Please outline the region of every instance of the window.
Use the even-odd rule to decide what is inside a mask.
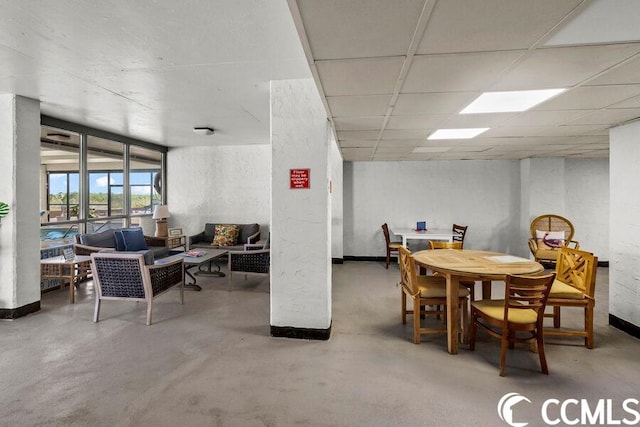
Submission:
[[[153,221],[151,217],[154,205],[162,203],[161,179],[166,148],[43,116],[41,130],[41,246],[47,246],[71,243],[76,233],[125,226],[140,226],[148,233],[153,231]]]

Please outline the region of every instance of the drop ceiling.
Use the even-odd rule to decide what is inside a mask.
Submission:
[[[170,147],[209,145],[269,144],[269,81],[313,77],[317,85],[346,161],[461,159],[515,159],[538,157],[602,158],[608,156],[608,128],[640,117],[640,2],[633,0],[437,0],[238,0],[128,2],[113,0],[96,2],[12,0],[0,1],[0,92],[39,99],[42,114]],[[459,115],[459,111],[484,91],[535,89],[565,87],[568,91],[524,113]],[[426,140],[438,128],[490,127],[490,131],[470,140]],[[212,137],[193,134],[192,127],[215,127]]]
[[[629,0],[535,0],[426,0],[323,0],[290,0],[289,4],[311,68],[346,161],[457,159],[517,159],[537,157],[601,158],[609,155],[608,128],[640,118],[640,2]],[[460,111],[483,92],[567,88],[565,92],[525,112],[460,115]],[[491,128],[476,138],[463,140],[426,140],[438,128]]]

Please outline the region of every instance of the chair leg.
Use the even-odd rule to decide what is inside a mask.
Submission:
[[[99,314],[101,301],[99,297],[96,295],[95,305],[94,312],[94,317],[93,321],[96,322],[100,321],[99,320]]]
[[[387,249],[386,256],[386,264],[385,268],[388,269],[390,261],[390,251],[391,250]]]
[[[146,325],[151,325],[152,319],[152,312],[153,298],[152,298],[148,300],[147,311],[147,316]]]
[[[539,356],[542,373],[548,375],[548,368],[544,348],[544,343],[543,336],[541,333],[542,329],[542,325],[539,325],[537,333],[537,348]]]
[[[505,372],[506,358],[507,348],[510,344],[509,331],[502,331],[501,346],[500,362],[500,366],[499,375],[503,377],[505,376]]]
[[[405,292],[401,289],[401,300],[402,306],[401,310],[402,316],[402,324],[406,324],[406,318],[407,314],[406,305],[406,296]]]
[[[413,319],[414,341],[415,344],[420,344],[421,340],[420,331],[420,306],[418,298],[414,298],[414,302],[413,307],[414,305]]]
[[[465,298],[461,304],[461,329],[460,327],[461,335],[461,340],[464,344],[468,342],[468,322],[469,318],[468,317],[468,308],[467,299]]]
[[[469,342],[469,347],[470,351],[474,351],[475,349],[476,338],[477,330],[477,316],[473,307],[471,307],[471,326]]]
[[[585,309],[585,329],[587,336],[585,339],[585,346],[589,349],[593,349],[594,345],[594,325],[593,321],[594,311],[594,305],[591,301]]]
[[[560,328],[561,321],[560,314],[561,316],[560,310],[560,306],[554,306],[553,309],[553,327],[556,328]]]

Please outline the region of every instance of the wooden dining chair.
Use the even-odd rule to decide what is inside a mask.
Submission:
[[[548,368],[544,348],[544,330],[543,326],[544,312],[552,285],[556,276],[555,272],[541,276],[523,276],[507,275],[505,282],[505,298],[498,300],[487,300],[475,301],[471,303],[471,326],[470,351],[475,350],[477,327],[483,328],[488,334],[501,340],[500,366],[499,375],[504,377],[507,347],[514,348],[515,343],[529,343],[538,353],[542,372],[548,375]]]
[[[464,244],[464,240],[468,227],[468,226],[459,225],[457,224],[453,224],[452,229],[452,237],[454,242],[460,242],[461,244],[461,248],[462,248]]]
[[[413,329],[414,343],[420,344],[422,334],[447,333],[446,325],[439,328],[421,327],[421,315],[433,315],[444,316],[445,312],[440,307],[446,307],[446,280],[440,276],[431,276],[417,275],[415,261],[410,251],[402,245],[399,249],[400,265],[400,281],[397,285],[401,287],[402,323],[406,325],[406,318],[408,314],[413,314]],[[461,308],[461,338],[466,341],[466,327],[468,319],[468,290],[460,285],[459,294],[459,304]],[[413,303],[412,309],[407,309],[407,297],[411,299]],[[427,305],[438,307],[434,310],[426,310]]]
[[[559,250],[556,266],[556,279],[551,289],[547,305],[553,307],[553,312],[546,315],[548,317],[553,317],[553,328],[545,328],[545,335],[550,336],[584,337],[586,347],[591,350],[594,346],[594,323],[595,287],[598,258],[590,252],[564,247]],[[561,307],[573,307],[582,308],[584,312],[584,329],[560,329],[561,318],[560,313]]]
[[[391,242],[387,223],[383,223],[382,228],[385,240],[386,248],[386,265],[385,267],[387,270],[390,263],[391,252],[398,252],[398,248],[402,246],[401,242]]]
[[[463,242],[459,241],[450,242],[440,241],[429,241],[429,249],[463,249]],[[468,289],[470,296],[471,301],[475,301],[475,281],[469,280],[460,280],[460,284]]]

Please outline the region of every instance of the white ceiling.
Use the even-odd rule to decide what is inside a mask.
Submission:
[[[0,0],[0,93],[15,93],[40,100],[43,114],[151,142],[171,146],[269,143],[269,80],[311,77],[286,1],[238,0],[181,1],[167,0],[140,1],[104,0],[98,2],[19,0]],[[193,127],[215,127],[215,136],[201,136],[193,133]]]
[[[608,157],[608,128],[640,117],[640,3],[636,0],[484,0],[480,1],[458,0],[288,0],[313,74],[320,90],[346,160],[517,159],[532,157],[566,157],[589,158]],[[568,88],[566,92],[525,112],[513,113],[460,115],[460,111],[484,91]],[[488,131],[471,140],[426,140],[438,128],[471,128],[490,127]]]
[[[346,160],[513,159],[556,156],[587,158],[608,156],[608,128],[640,117],[640,3],[636,0],[287,0],[132,1],[106,0],[100,2],[0,0],[0,93],[15,93],[40,100],[43,114],[168,146],[251,144],[269,144],[269,80],[315,77]],[[566,92],[524,113],[459,115],[459,111],[483,91],[545,88],[568,87]],[[435,128],[490,127],[489,131],[471,140],[426,141]],[[191,129],[203,125],[217,129],[214,136],[196,136]]]

